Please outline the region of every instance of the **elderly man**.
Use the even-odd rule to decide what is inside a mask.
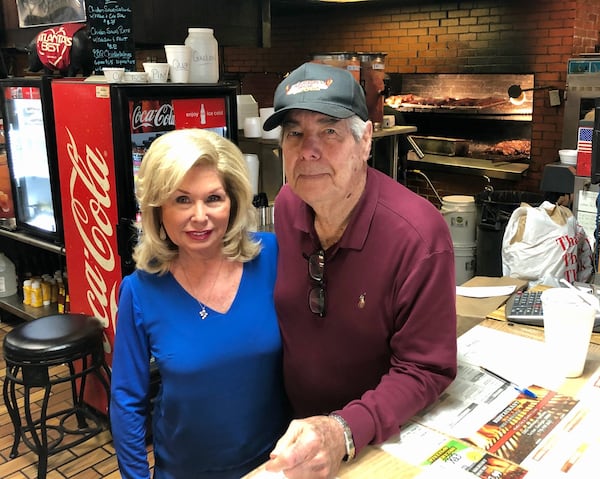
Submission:
[[[455,273],[451,235],[443,218],[432,204],[368,165],[373,125],[368,119],[364,93],[351,74],[342,69],[308,62],[295,70],[281,82],[274,95],[274,114],[263,124],[266,131],[282,125],[281,143],[287,181],[275,201],[275,230],[279,245],[278,274],[274,295],[284,346],[284,376],[287,392],[296,418],[273,451],[266,469],[284,472],[289,479],[334,477],[343,460],[349,461],[367,445],[379,443],[400,432],[400,427],[417,412],[435,401],[456,375],[456,351]]]

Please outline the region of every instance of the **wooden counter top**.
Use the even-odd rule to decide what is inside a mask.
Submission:
[[[357,457],[353,462],[343,464],[337,475],[338,479],[362,479],[385,478],[411,479],[417,477],[423,469],[405,462],[376,446],[367,446]],[[515,324],[491,319],[484,319],[478,322],[471,319],[464,320],[459,317],[457,327],[460,335],[478,324],[494,329],[542,341],[543,337],[543,329]],[[582,377],[571,379],[566,379],[557,391],[563,394],[575,396],[591,376],[600,366],[600,345],[591,343],[587,363]],[[243,478],[250,479],[258,475],[265,467],[260,467]]]

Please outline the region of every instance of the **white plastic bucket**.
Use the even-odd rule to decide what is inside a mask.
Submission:
[[[470,245],[476,241],[476,209],[475,198],[472,196],[452,195],[454,196],[443,196],[441,211],[449,227],[452,239],[454,244],[466,244]]]
[[[473,277],[474,277],[476,268],[476,243],[470,244],[456,244],[455,242],[454,247],[455,271],[456,281],[456,285],[461,285]]]

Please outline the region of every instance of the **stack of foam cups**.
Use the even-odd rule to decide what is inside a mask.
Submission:
[[[476,247],[476,209],[475,198],[471,196],[453,195],[442,197],[442,203],[441,212],[449,227],[453,243],[456,273],[456,285],[461,285],[475,275]]]

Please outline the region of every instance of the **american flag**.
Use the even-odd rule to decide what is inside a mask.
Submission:
[[[592,139],[593,133],[593,128],[589,127],[579,127],[578,132],[578,148],[576,174],[580,176],[590,176],[591,174]]]
[[[579,152],[587,153],[591,154],[592,148],[592,135],[593,129],[588,127],[580,127],[578,134],[578,148],[577,148]]]

